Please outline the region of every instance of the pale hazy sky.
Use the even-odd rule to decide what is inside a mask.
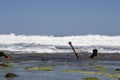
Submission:
[[[59,36],[70,35],[82,35],[91,34],[110,35],[120,35],[120,0],[0,0],[0,34],[5,34],[14,33],[20,35],[18,34],[35,35],[55,35]]]

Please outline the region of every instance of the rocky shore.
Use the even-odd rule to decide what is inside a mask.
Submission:
[[[26,53],[22,54],[24,53],[20,54],[10,54],[13,56],[14,60],[13,59],[14,62],[19,61],[25,61],[23,60],[27,61],[30,60],[45,61],[52,61],[50,60],[55,61],[90,61],[94,59],[91,59],[89,58],[91,54],[91,53],[90,53],[83,52],[78,54],[79,56],[79,60],[77,60],[75,55],[73,54],[75,53]],[[96,59],[94,60],[100,61],[120,61],[120,54],[118,53],[99,53]]]

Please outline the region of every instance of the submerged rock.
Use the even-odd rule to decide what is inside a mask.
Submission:
[[[100,79],[93,77],[89,77],[87,78],[83,78],[83,80],[100,80]]]
[[[39,67],[26,67],[25,70],[39,70]]]
[[[11,78],[19,76],[18,75],[14,73],[8,73],[4,76],[7,78]]]
[[[0,67],[8,67],[12,65],[12,63],[0,63]]]
[[[94,70],[100,71],[104,71],[108,70],[108,69],[101,66],[93,67],[96,69]]]
[[[41,67],[37,66],[39,67],[35,66],[33,67],[26,67],[25,70],[36,70],[49,71],[53,71],[54,69],[55,68],[49,67]]]
[[[106,76],[107,77],[117,78],[118,79],[120,78],[120,74],[109,74],[109,73],[104,73],[104,72],[94,72],[94,71],[87,71],[85,70],[85,71],[82,71],[82,70],[72,70],[72,69],[71,70],[61,70],[61,72],[76,73],[77,72],[77,73],[80,72],[80,73],[84,73],[84,74],[90,74],[90,75],[102,75],[102,76]],[[86,79],[86,78],[82,80],[89,80],[89,79]],[[99,80],[99,79],[92,79],[92,80]],[[90,79],[91,80],[91,79]]]

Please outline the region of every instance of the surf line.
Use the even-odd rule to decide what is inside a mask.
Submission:
[[[74,48],[71,41],[68,42],[68,43],[71,47],[75,55],[77,60],[79,59],[79,57]]]

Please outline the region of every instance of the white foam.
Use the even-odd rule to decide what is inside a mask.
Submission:
[[[69,47],[70,48],[68,44],[69,41],[71,41],[73,45],[77,48],[76,50],[80,52],[83,51],[91,52],[93,48],[98,48],[100,52],[120,52],[120,36],[112,36],[96,35],[88,35],[72,36],[66,36],[62,37],[48,36],[32,35],[16,35],[12,33],[13,34],[1,34],[0,37],[0,49],[4,50],[17,51],[21,51],[38,52],[40,53],[49,52],[47,53],[52,52],[70,52],[70,51]],[[62,48],[57,48],[57,47],[61,47]]]

